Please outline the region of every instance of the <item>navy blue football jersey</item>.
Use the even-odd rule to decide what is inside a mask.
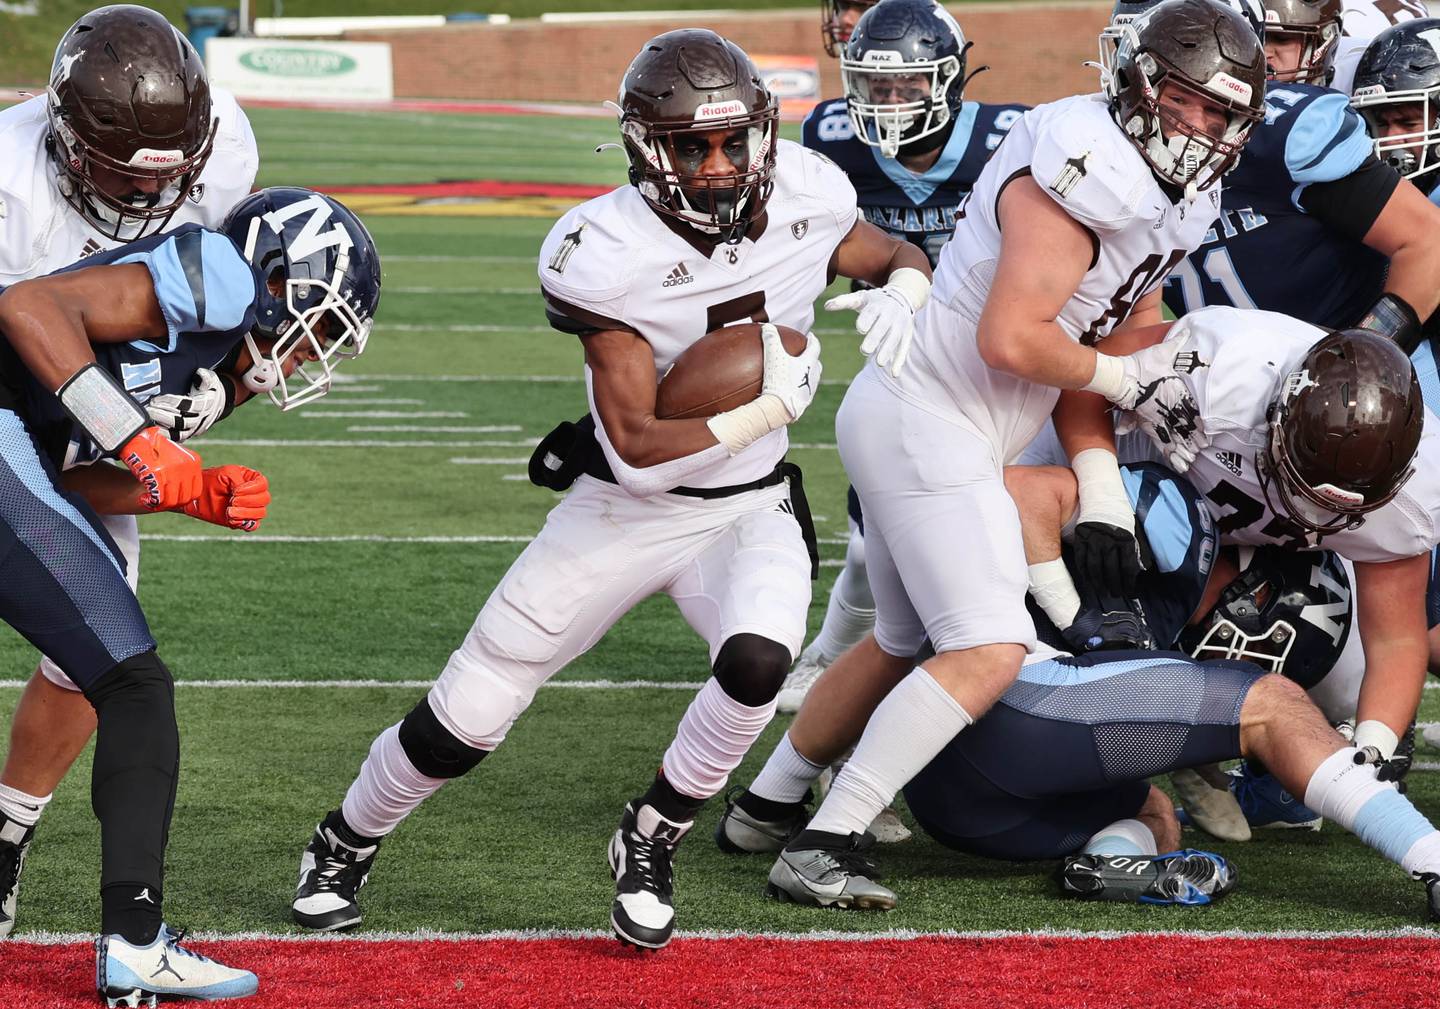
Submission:
[[[197,368],[215,368],[254,325],[259,277],[229,237],[190,223],[178,229],[95,254],[56,273],[102,265],[144,264],[149,270],[169,333],[164,342],[99,343],[92,345],[98,364],[113,376],[140,404],[161,393],[182,394],[189,391]],[[98,448],[76,428],[55,397],[26,372],[18,386],[20,406],[44,452],[61,468],[92,463],[103,457]],[[13,356],[4,364],[23,368]]]
[[[1325,88],[1300,83],[1271,83],[1265,95],[1265,120],[1255,128],[1236,168],[1223,179],[1222,214],[1199,248],[1173,270],[1164,287],[1164,303],[1177,316],[1204,306],[1220,305],[1277,311],[1317,325],[1337,328],[1352,324],[1375,302],[1383,288],[1387,259],[1359,242],[1335,232],[1300,208],[1300,197],[1307,185],[1338,180],[1352,174],[1373,155],[1372,143],[1359,116],[1349,107],[1347,96]]]
[[[805,147],[825,154],[845,172],[856,189],[858,205],[866,219],[888,233],[922,247],[934,266],[944,245],[953,231],[957,209],[973,186],[990,155],[1027,108],[1023,105],[964,102],[951,134],[934,165],[924,173],[916,173],[856,138],[843,98],[820,103],[809,113],[803,124],[802,141]]]

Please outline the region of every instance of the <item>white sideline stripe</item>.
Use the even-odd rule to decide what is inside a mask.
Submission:
[[[535,537],[526,535],[451,535],[390,536],[377,534],[333,535],[290,535],[248,534],[244,535],[174,534],[142,534],[140,540],[157,542],[280,543],[334,544],[339,543],[422,544],[528,544]],[[848,538],[823,537],[816,540],[819,545],[848,545]],[[822,560],[822,566],[831,566],[831,562]],[[832,562],[838,566],[842,561]]]
[[[520,263],[533,264],[536,260],[536,256],[474,255],[396,255],[387,253],[385,262],[474,262],[497,263]]]
[[[485,441],[390,440],[368,439],[249,439],[197,438],[194,444],[210,446],[315,448],[474,448],[491,447],[491,442]],[[529,462],[527,457],[518,462]]]
[[[177,686],[210,689],[301,689],[316,688],[339,689],[424,689],[433,686],[435,680],[334,680],[330,681],[265,679],[255,680],[231,679],[209,680],[192,680],[178,679]],[[541,685],[542,689],[613,690],[654,689],[695,692],[703,686],[702,682],[592,679],[551,681]],[[22,689],[28,680],[0,680],[0,689]]]
[[[399,419],[461,419],[469,416],[467,412],[461,411],[406,411],[366,410],[352,411],[347,409],[337,410],[313,410],[300,411],[299,417],[310,419],[340,418]]]
[[[1139,937],[1159,937],[1200,940],[1282,940],[1335,941],[1357,939],[1419,939],[1440,943],[1440,932],[1415,925],[1396,929],[1325,931],[1297,930],[1253,931],[1236,929],[1212,932],[1163,930],[1103,931],[1040,928],[1029,930],[959,931],[917,931],[913,930],[855,931],[818,930],[797,933],[706,930],[678,930],[674,936],[679,939],[786,941],[791,942],[869,942],[878,940],[907,941],[934,939],[962,941],[1032,939],[1124,941]],[[355,933],[284,933],[257,931],[230,933],[199,931],[189,935],[202,941],[267,941],[305,943],[350,943],[587,940],[613,937],[610,930],[514,930],[474,933],[421,930],[408,931],[382,931]],[[17,932],[8,941],[45,945],[94,944],[91,933]]]
[[[506,433],[519,432],[524,429],[518,425],[435,426],[413,425],[351,425],[346,428],[347,432],[356,433],[378,433],[391,432],[414,433],[474,433]],[[516,444],[538,444],[539,438],[529,442]]]
[[[342,405],[346,407],[361,405],[370,406],[422,405],[427,401],[417,398],[386,398],[346,397]],[[302,412],[300,416],[313,415],[313,412]]]

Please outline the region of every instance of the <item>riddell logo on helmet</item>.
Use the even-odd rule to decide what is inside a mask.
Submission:
[[[161,151],[149,149],[141,149],[134,154],[128,163],[133,166],[165,166],[177,164],[184,160],[183,152],[177,151]]]
[[[744,102],[737,99],[731,101],[709,104],[702,104],[695,110],[694,119],[699,120],[715,119],[743,115],[748,111]]]
[[[1207,88],[1217,93],[1229,95],[1243,102],[1249,102],[1254,94],[1250,85],[1223,72],[1217,72],[1207,84]]]

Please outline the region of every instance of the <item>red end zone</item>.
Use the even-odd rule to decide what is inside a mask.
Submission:
[[[1151,935],[1112,938],[1045,937],[870,939],[864,941],[682,938],[659,954],[637,954],[606,938],[364,941],[238,940],[195,944],[197,949],[260,973],[260,993],[245,1005],[309,1009],[402,1006],[408,1009],[557,1009],[669,1009],[673,1007],[859,1007],[863,1009],[1059,1007],[1297,1007],[1436,1006],[1440,943],[1430,937],[1291,939]],[[93,1006],[93,955],[88,945],[40,945],[13,941],[0,944],[0,1004],[66,1009]]]

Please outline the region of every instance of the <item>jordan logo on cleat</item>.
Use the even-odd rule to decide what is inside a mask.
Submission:
[[[148,887],[144,887],[138,896],[133,899],[136,901],[144,901],[153,904],[155,903]]]
[[[150,976],[152,979],[167,971],[172,974],[178,981],[182,982],[185,980],[173,967],[170,963],[168,957],[168,953],[162,951],[159,969]]]

